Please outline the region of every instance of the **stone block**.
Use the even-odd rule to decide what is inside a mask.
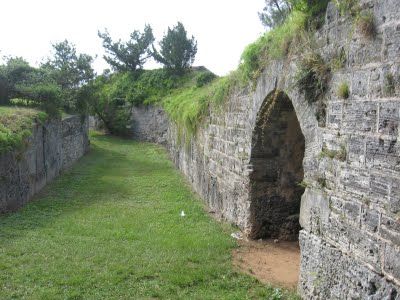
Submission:
[[[400,178],[396,178],[391,178],[390,181],[390,188],[389,205],[389,209],[392,213],[397,214],[399,214],[400,212]]]
[[[363,205],[361,208],[361,228],[371,233],[375,233],[378,231],[380,215],[377,211],[368,208],[367,206]]]
[[[379,231],[380,236],[385,239],[390,241],[395,245],[399,246],[400,248],[400,219],[394,219],[389,217],[385,215],[382,215],[381,223]]]
[[[377,103],[370,101],[360,101],[356,102],[346,103],[344,106],[343,119],[343,123],[342,127],[345,131],[349,133],[358,132],[376,132],[377,112]],[[365,85],[365,82],[362,84]]]
[[[329,200],[325,194],[315,189],[306,188],[301,200],[300,216],[299,220],[301,227],[311,232],[321,232],[323,223],[327,223],[328,221],[330,209],[329,208]]]
[[[361,164],[361,165],[365,164],[365,136],[353,135],[348,139],[348,154],[347,152],[348,161],[352,164]]]
[[[367,166],[372,167],[378,167],[385,168],[391,170],[400,171],[400,143],[396,139],[381,137],[373,137],[366,140],[366,162]]]
[[[384,134],[391,135],[396,139],[398,134],[398,130],[400,119],[400,101],[393,101],[389,102],[379,103],[379,119],[378,132]]]
[[[384,260],[384,272],[388,274],[394,278],[399,282],[400,282],[400,252],[399,248],[390,243],[387,243],[385,247]]]

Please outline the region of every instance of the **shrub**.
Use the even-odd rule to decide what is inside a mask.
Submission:
[[[62,102],[61,95],[61,89],[57,85],[49,83],[39,83],[39,84],[27,86],[17,86],[20,96],[27,100],[27,102],[31,103],[35,106],[39,107],[51,116],[58,117],[61,113]]]
[[[368,38],[372,38],[374,37],[376,32],[374,18],[373,14],[370,12],[363,12],[365,13],[360,13],[357,18],[356,23],[358,29],[361,33],[364,36]]]
[[[350,94],[350,92],[348,84],[345,82],[343,82],[339,84],[337,92],[338,97],[342,98],[343,99],[348,99]]]
[[[202,72],[197,75],[196,78],[196,87],[201,87],[209,83],[215,79],[216,77],[217,76],[213,73],[208,71],[204,72]]]
[[[266,33],[255,42],[247,46],[241,56],[241,62],[239,66],[239,71],[243,73],[243,78],[248,81],[256,79],[271,59],[280,59],[287,55],[291,45],[295,39],[300,38],[302,32],[306,29],[307,15],[306,13],[299,11],[293,11],[284,24],[271,30]]]
[[[48,117],[46,113],[42,112],[32,109],[23,108],[5,107],[0,107],[0,154],[8,152],[14,150],[22,150],[27,146],[26,138],[30,136],[32,128],[32,124],[35,120],[39,122],[44,122]]]

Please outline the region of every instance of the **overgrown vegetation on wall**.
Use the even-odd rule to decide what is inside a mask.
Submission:
[[[0,107],[0,154],[8,152],[15,149],[23,150],[26,145],[26,138],[32,134],[32,128],[34,122],[43,122],[49,117],[46,113],[30,108],[22,108],[4,107]]]
[[[77,54],[74,46],[66,41],[54,45],[54,57],[38,68],[33,68],[21,58],[10,59],[5,66],[0,66],[0,101],[8,102],[14,97],[22,98],[25,104],[41,108],[51,115],[57,115],[61,110],[94,114],[102,121],[110,133],[121,135],[129,133],[131,120],[130,110],[133,105],[156,103],[164,107],[171,119],[177,124],[180,136],[190,138],[195,133],[198,126],[208,112],[210,105],[214,107],[222,103],[232,93],[234,88],[254,87],[256,80],[271,61],[285,59],[292,56],[298,56],[297,88],[304,93],[307,100],[318,108],[316,114],[319,121],[324,122],[325,114],[324,104],[321,100],[327,88],[331,69],[341,68],[345,63],[346,54],[342,51],[327,64],[314,49],[313,32],[322,26],[329,0],[267,0],[265,9],[260,14],[260,19],[269,30],[256,41],[245,48],[238,68],[225,77],[219,78],[205,69],[191,68],[197,49],[197,43],[193,36],[189,38],[182,22],[169,29],[159,44],[159,51],[154,46],[154,38],[151,26],[147,24],[142,32],[136,30],[132,32],[128,41],[113,41],[107,31],[98,32],[107,54],[104,58],[110,65],[114,72],[107,71],[103,74],[96,77],[91,66],[92,58],[84,54]],[[351,15],[361,33],[371,37],[374,33],[374,18],[370,13],[361,13],[358,0],[336,0],[335,2],[341,14]],[[143,65],[151,57],[164,65],[164,69],[152,70],[144,70]],[[340,93],[342,98],[348,97],[348,91],[343,89]]]
[[[5,64],[0,66],[0,104],[8,105],[15,97],[24,100],[14,104],[38,108],[47,112],[50,116],[55,117],[60,116],[62,111],[73,112],[82,112],[82,100],[78,96],[80,88],[91,80],[95,75],[91,65],[93,58],[86,54],[78,54],[74,45],[66,40],[53,45],[54,52],[52,57],[42,64],[38,68],[30,66],[29,63],[20,57],[11,57],[7,59]]]
[[[295,55],[299,48],[294,45],[307,43],[309,33],[321,26],[325,11],[329,0],[318,1],[299,0],[291,2],[291,8],[285,19],[276,23],[273,29],[269,30],[255,42],[247,46],[241,57],[241,61],[237,69],[227,76],[213,81],[208,85],[198,89],[192,87],[188,89],[181,89],[161,101],[170,117],[176,122],[180,134],[190,138],[193,134],[201,121],[208,112],[208,107],[213,104],[221,104],[229,95],[234,87],[241,88],[253,85],[264,69],[272,60],[284,58],[291,55]],[[325,64],[314,64],[311,68],[311,72],[303,75],[308,78],[313,77],[313,87],[305,87],[306,90],[313,94],[313,99],[317,98],[326,88],[327,70],[322,68]],[[310,90],[315,87],[315,90]]]

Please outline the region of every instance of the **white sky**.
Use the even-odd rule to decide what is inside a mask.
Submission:
[[[106,0],[1,0],[0,37],[0,56],[8,55],[21,56],[28,60],[31,64],[36,65],[51,53],[51,44],[66,39],[74,43],[79,53],[87,53],[93,56],[98,55],[94,65],[96,71],[100,73],[103,69],[108,67],[102,57],[104,53],[100,39],[97,35],[97,31],[107,28],[114,40],[120,39],[124,40],[128,39],[130,32],[136,29],[143,30],[145,22],[152,26],[156,41],[156,45],[162,37],[168,26],[174,26],[179,20],[183,23],[189,35],[194,35],[198,42],[198,51],[194,65],[203,65],[219,75],[224,75],[236,68],[243,50],[246,45],[254,41],[264,31],[258,18],[257,12],[262,10],[265,0]],[[148,63],[147,68],[155,67],[155,63]]]

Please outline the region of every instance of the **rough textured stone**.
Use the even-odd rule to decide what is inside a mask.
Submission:
[[[77,116],[73,116],[62,120],[53,120],[41,125],[35,125],[32,135],[28,140],[28,147],[24,152],[14,151],[0,156],[0,213],[17,210],[30,200],[32,196],[43,188],[47,183],[60,174],[61,171],[69,167],[79,158],[89,150],[88,127],[88,120]]]
[[[291,192],[296,182],[301,180],[300,172],[291,172],[297,176],[281,176],[286,164],[297,166],[297,155],[289,155],[281,149],[288,145],[292,152],[299,143],[287,144],[284,135],[290,123],[290,115],[283,109],[274,112],[274,117],[263,119],[265,112],[273,108],[273,94],[282,93],[290,100],[301,131],[296,134],[304,136],[303,184],[306,188],[301,200],[300,223],[303,228],[300,234],[301,264],[299,292],[306,299],[400,299],[399,229],[400,209],[400,158],[399,127],[400,88],[396,85],[395,93],[389,96],[385,92],[385,74],[391,72],[397,76],[400,69],[400,7],[397,0],[361,0],[361,8],[373,11],[376,28],[376,39],[368,40],[355,30],[351,20],[341,17],[333,3],[329,3],[325,24],[315,35],[319,53],[328,62],[339,51],[344,51],[347,58],[346,66],[340,70],[334,71],[324,101],[326,108],[326,126],[317,120],[318,108],[316,104],[310,104],[294,86],[296,70],[296,56],[286,61],[273,61],[266,67],[255,88],[233,92],[222,111],[211,108],[189,146],[180,144],[175,125],[171,122],[157,122],[158,107],[149,112],[150,120],[136,119],[138,128],[144,128],[152,121],[151,133],[140,130],[145,136],[139,138],[157,141],[154,133],[167,138],[166,145],[173,161],[216,215],[237,225],[250,237],[259,219],[273,224],[264,233],[268,237],[279,235],[277,227],[282,224],[282,215],[295,215],[282,196],[282,179],[290,179]],[[343,81],[348,82],[351,92],[349,99],[338,99],[337,86]],[[258,215],[254,219],[254,207]]]

